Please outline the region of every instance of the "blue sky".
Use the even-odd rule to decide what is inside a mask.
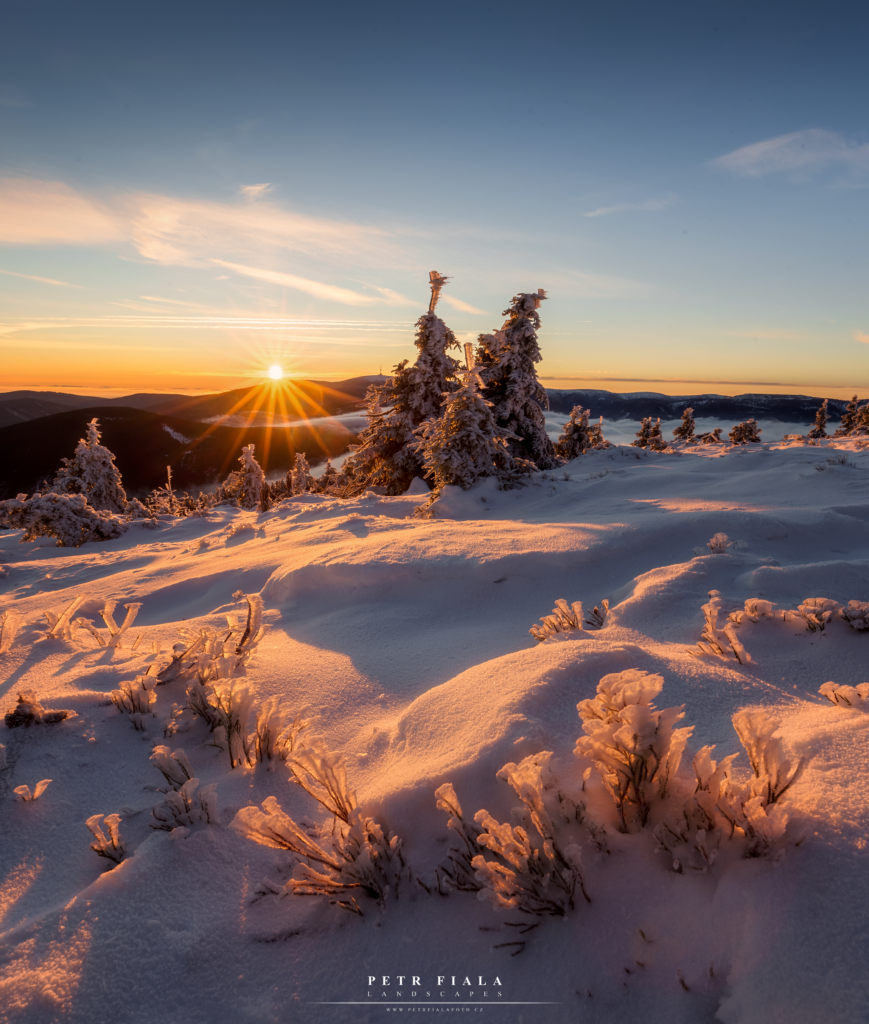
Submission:
[[[304,376],[338,378],[372,372],[413,354],[412,323],[426,305],[429,269],[452,275],[439,311],[464,341],[498,326],[512,293],[544,287],[541,377],[548,386],[689,392],[798,391],[835,396],[869,388],[866,229],[869,170],[866,45],[869,9],[851,4],[717,3],[507,4],[221,4],[77,5],[31,2],[7,4],[0,48],[0,313],[7,387],[188,391],[237,387],[275,361]]]

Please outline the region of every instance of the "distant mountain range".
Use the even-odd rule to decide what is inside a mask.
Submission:
[[[380,375],[354,378],[338,382],[304,381],[259,384],[252,387],[204,396],[171,396],[147,393],[109,399],[54,392],[20,391],[0,394],[0,446],[4,453],[0,478],[0,499],[35,490],[43,479],[52,479],[63,457],[71,456],[88,420],[99,418],[104,444],[115,453],[127,492],[140,495],[165,482],[167,465],[171,465],[176,487],[194,490],[223,478],[236,467],[242,445],[256,444],[256,456],[268,474],[289,468],[297,451],[304,451],[312,465],[343,452],[356,438],[348,424],[331,418],[362,409],[368,385],[387,379]],[[704,395],[670,396],[652,392],[618,394],[601,390],[548,390],[551,411],[567,414],[576,404],[590,409],[594,418],[639,420],[645,416],[678,419],[686,406],[693,406],[695,417],[720,418],[724,427],[751,417],[811,424],[822,399],[812,396],[749,394],[736,396]],[[846,402],[829,400],[829,419],[839,420]],[[281,425],[269,428],[272,418]]]

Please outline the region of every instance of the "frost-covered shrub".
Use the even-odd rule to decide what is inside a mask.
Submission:
[[[819,688],[819,692],[835,705],[840,706],[869,710],[869,683],[859,683],[856,687],[844,684],[837,684],[832,681],[828,681]]]
[[[860,631],[869,629],[869,602],[849,601],[847,605],[839,609],[838,614],[848,625],[857,630]]]
[[[150,756],[151,763],[159,770],[170,787],[176,791],[180,790],[184,784],[194,777],[194,772],[183,749],[171,751],[168,746],[159,745],[154,747]]]
[[[693,408],[689,407],[682,412],[682,423],[672,431],[675,438],[686,441],[693,441],[695,432],[695,421],[693,417]]]
[[[262,488],[266,475],[254,456],[255,444],[242,447],[242,453],[239,459],[241,466],[239,470],[232,471],[218,489],[214,499],[214,505],[233,505],[250,510],[256,509],[260,504]]]
[[[408,876],[399,838],[385,830],[375,819],[366,816],[357,808],[355,795],[348,789],[345,769],[341,759],[328,750],[321,739],[312,739],[292,752],[286,759],[292,779],[328,811],[334,820],[327,839],[318,840],[285,813],[274,796],[267,798],[260,809],[251,805],[239,811],[232,824],[233,828],[259,844],[293,852],[297,858],[294,875],[282,889],[266,884],[272,892],[327,896],[332,904],[362,915],[362,911],[353,893],[364,894],[376,900],[382,908],[389,891],[397,896],[401,879]]]
[[[581,602],[573,602],[570,606],[563,598],[555,601],[556,606],[551,614],[541,619],[541,625],[533,625],[529,631],[539,642],[543,642],[558,633],[566,633],[583,629],[583,608]]]
[[[797,613],[804,619],[809,632],[823,632],[827,625],[836,614],[842,610],[838,602],[824,598],[807,598],[798,606]]]
[[[555,451],[558,457],[564,461],[571,461],[593,448],[608,446],[602,437],[600,424],[589,427],[589,420],[590,410],[577,406],[571,410],[569,421],[563,425],[562,433],[555,444]]]
[[[40,781],[36,784],[32,793],[28,785],[25,784],[15,788],[14,791],[19,797],[24,802],[34,801],[38,799],[52,781],[51,779],[45,779]]]
[[[121,481],[121,475],[114,463],[115,457],[107,448],[99,444],[101,436],[98,421],[95,417],[87,424],[87,437],[80,440],[72,459],[65,458],[51,485],[52,490],[60,493],[84,495],[90,508],[121,514],[126,512],[127,500]]]
[[[15,707],[4,715],[7,728],[26,727],[41,724],[55,724],[75,716],[77,712],[70,710],[62,710],[46,711],[37,699],[32,691],[19,691]]]
[[[706,445],[713,444],[722,444],[724,443],[721,438],[722,428],[714,428],[714,430],[697,436],[697,443]]]
[[[651,417],[646,417],[642,421],[640,430],[637,432],[635,441],[631,442],[631,446],[637,447],[650,448],[657,450],[663,449],[666,446],[662,436],[660,425],[660,417],[653,425]]]
[[[73,599],[61,613],[56,613],[51,610],[47,610],[43,613],[50,627],[46,633],[46,638],[62,638],[71,642],[75,631],[80,627],[83,620],[73,618],[74,614],[88,599],[88,595],[82,593]]]
[[[604,627],[609,610],[609,599],[602,599],[600,606],[595,606],[592,611],[585,617],[585,626],[591,629],[601,629]]]
[[[752,795],[761,797],[764,806],[776,803],[796,781],[802,771],[803,763],[795,760],[787,754],[782,740],[774,735],[780,725],[779,721],[762,709],[744,709],[733,716],[733,725],[746,752],[756,777],[752,787]]]
[[[197,713],[201,713],[203,696],[210,710],[205,717],[213,731],[215,744],[227,750],[232,768],[251,761],[252,757],[249,721],[253,704],[253,695],[249,688],[231,680],[219,680],[203,688],[202,684],[195,684],[188,693],[188,705]]]
[[[174,645],[172,658],[169,664],[157,673],[158,682],[162,684],[178,678],[190,678],[195,676],[201,685],[216,679],[225,679],[243,676],[264,632],[261,624],[263,611],[262,598],[259,594],[246,595],[238,591],[233,594],[235,600],[245,599],[248,607],[245,626],[241,628],[234,614],[226,615],[229,631],[218,633],[210,628],[201,629],[195,635],[188,632],[181,632],[185,640]]]
[[[750,419],[734,426],[730,431],[729,438],[733,445],[752,443],[760,443],[760,434],[763,431],[758,426],[755,418]]]
[[[732,658],[741,664],[748,664],[752,659],[736,636],[733,622],[727,621],[722,628],[718,628],[718,614],[723,608],[724,603],[718,591],[709,591],[710,601],[702,606],[705,622],[705,628],[696,648],[688,648],[688,652],[696,657],[702,654],[711,655],[728,660]]]
[[[20,626],[20,618],[17,612],[13,609],[8,609],[0,615],[0,654],[6,653],[10,650],[16,634]]]
[[[117,814],[107,815],[103,821],[103,814],[97,814],[90,817],[85,823],[95,839],[90,848],[96,852],[98,856],[105,858],[116,864],[120,864],[126,854],[126,849],[124,841],[120,835],[120,827],[121,817]],[[108,838],[103,831],[102,824],[108,829]]]
[[[116,605],[116,601],[108,600],[99,612],[108,630],[108,637],[104,637],[98,630],[91,621],[80,618],[75,621],[75,625],[85,629],[93,635],[99,645],[111,648],[119,648],[124,635],[133,623],[141,607],[141,603],[131,603],[124,606],[126,614],[122,623],[119,627],[114,618],[114,612]],[[136,649],[142,638],[141,633],[131,645],[130,650]]]
[[[120,712],[127,714],[134,729],[145,732],[145,717],[151,714],[151,708],[157,699],[154,690],[157,681],[155,677],[148,675],[140,675],[132,681],[122,682],[118,690],[112,690],[110,694],[111,701]]]
[[[133,498],[128,500],[125,510],[126,518],[130,521],[134,521],[151,518],[151,510],[137,498]]]
[[[301,452],[296,452],[294,463],[291,473],[290,481],[291,495],[301,495],[312,489],[314,482],[305,453]]]
[[[756,623],[762,619],[775,617],[774,607],[773,603],[763,599],[751,598],[744,601],[744,609],[735,611],[729,614],[728,619],[737,625],[741,625],[745,621],[750,621]]]
[[[293,716],[276,695],[269,698],[257,709],[254,733],[248,745],[255,761],[262,762],[276,760],[286,760],[298,750],[303,741],[303,734],[311,724],[299,715]]]
[[[32,541],[44,536],[57,538],[57,546],[78,547],[87,542],[115,539],[124,533],[127,524],[110,513],[96,510],[90,506],[83,494],[36,493],[30,498],[23,495],[0,502],[0,525],[12,529],[24,529],[22,543]]]
[[[651,702],[663,688],[663,677],[634,669],[605,676],[599,682],[596,696],[577,704],[585,736],[578,738],[574,753],[592,761],[617,807],[621,829],[626,832],[637,831],[647,823],[653,804],[665,798],[670,781],[678,770],[682,755],[694,727],[674,728],[685,715],[682,707],[657,710]]]
[[[164,801],[152,808],[152,818],[151,827],[157,830],[170,831],[176,828],[189,826],[198,822],[213,824],[218,822],[216,788],[213,784],[199,789],[199,779],[194,777],[186,781],[177,791],[173,790],[166,793]]]
[[[707,546],[711,554],[721,554],[726,553],[733,546],[735,542],[729,540],[728,536],[724,533],[718,532],[707,542]]]

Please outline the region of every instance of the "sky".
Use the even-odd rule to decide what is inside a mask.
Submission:
[[[7,0],[0,49],[0,387],[121,394],[137,391],[220,391],[257,381],[275,363],[292,375],[332,380],[375,373],[415,354],[412,324],[427,307],[429,270],[451,276],[437,310],[463,342],[499,327],[512,294],[544,288],[539,373],[547,388],[597,387],[614,391],[806,393],[840,398],[869,389],[869,258],[866,244],[869,201],[868,6],[854,3],[641,2],[372,4],[204,3],[130,5]]]

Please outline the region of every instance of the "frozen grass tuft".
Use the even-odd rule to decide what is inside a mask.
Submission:
[[[5,716],[5,723],[8,728],[25,727],[42,724],[54,724],[76,716],[76,712],[71,710],[62,710],[46,711],[31,691],[19,691],[17,703]]]
[[[84,823],[94,836],[95,840],[90,847],[99,856],[118,864],[123,860],[126,852],[125,844],[120,835],[120,827],[121,817],[117,814],[107,815],[103,821],[103,814],[95,814]],[[102,824],[108,829],[108,838],[103,831]]]
[[[213,784],[199,789],[199,778],[189,778],[178,790],[168,791],[163,802],[153,807],[151,827],[158,830],[171,831],[176,828],[189,826],[199,822],[214,824],[218,822],[216,788]]]
[[[32,793],[28,785],[24,784],[14,789],[14,791],[20,798],[24,802],[36,801],[45,791],[48,786],[52,781],[51,779],[45,779],[38,782],[35,786]]]
[[[541,624],[532,626],[529,631],[540,643],[559,633],[566,633],[583,629],[583,608],[581,602],[575,601],[570,605],[563,599],[558,599],[555,607],[550,615],[542,618]]]
[[[835,705],[845,707],[856,708],[869,711],[869,683],[861,683],[855,687],[830,681],[825,683],[819,688],[819,692]]]

